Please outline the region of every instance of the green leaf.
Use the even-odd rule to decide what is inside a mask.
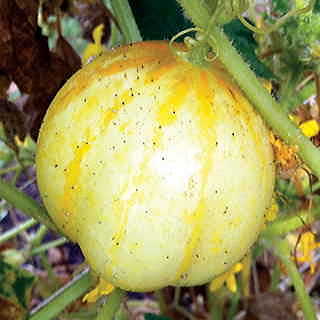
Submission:
[[[317,0],[314,6],[313,12],[314,11],[316,13],[320,13],[320,0]]]
[[[144,315],[144,319],[147,320],[171,320],[171,319],[166,317],[150,313],[148,313]]]
[[[13,319],[16,320],[24,319],[28,309],[30,299],[30,295],[31,289],[35,281],[35,276],[29,272],[20,268],[15,267],[0,260],[0,320],[4,319],[9,320]],[[8,315],[8,307],[13,312]]]
[[[286,13],[287,12],[291,9],[292,4],[291,1],[285,0],[272,0],[272,3],[273,11],[276,11],[282,14]]]
[[[224,26],[224,30],[227,35],[232,42],[243,58],[249,65],[251,69],[255,72],[257,76],[267,79],[274,79],[276,78],[269,68],[258,59],[255,51],[258,45],[256,41],[253,36],[253,32],[245,27],[239,20],[234,20]]]
[[[166,39],[168,40],[184,29],[192,27],[192,23],[184,16],[181,8],[178,4],[176,0],[163,0],[159,1],[151,0],[129,0],[129,2],[136,20],[137,25],[144,40],[162,40]]]

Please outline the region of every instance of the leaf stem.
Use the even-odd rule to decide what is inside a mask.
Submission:
[[[132,11],[129,4],[127,0],[110,0],[113,11],[114,14],[118,23],[121,27],[122,35],[123,33],[125,43],[132,43],[142,41],[142,37],[141,36],[133,15]]]
[[[295,230],[298,228],[311,223],[316,220],[320,218],[320,208],[316,208],[311,210],[304,210],[293,214],[289,214],[279,218],[273,222],[269,224],[266,229],[262,231],[261,236],[264,237],[276,236],[281,236],[285,235],[290,232]]]
[[[20,224],[13,228],[1,235],[0,236],[0,245],[3,243],[16,236],[21,232],[37,224],[38,223],[38,221],[32,218]]]
[[[116,288],[110,295],[109,294],[106,301],[102,306],[98,313],[96,320],[113,320],[115,314],[119,309],[121,302],[122,298],[124,295],[124,291],[120,289]]]
[[[32,310],[28,319],[29,320],[47,320],[55,318],[58,314],[64,310],[66,306],[87,292],[92,285],[92,276],[88,269],[86,269],[78,275],[71,281],[67,284],[61,288],[51,296],[40,304],[39,306]]]
[[[44,244],[31,250],[30,256],[31,255],[36,255],[45,251],[46,251],[51,248],[60,246],[64,244],[69,241],[67,238],[63,237],[56,240],[51,241]]]
[[[164,315],[167,313],[168,307],[166,303],[165,298],[161,289],[160,289],[154,292],[155,299],[156,298],[159,305],[160,313]]]
[[[46,226],[41,224],[37,231],[33,236],[31,240],[31,244],[32,248],[39,246],[40,246],[41,243],[48,230]]]
[[[52,230],[57,231],[56,227],[51,220],[47,212],[44,207],[39,205],[37,201],[34,200],[18,189],[14,186],[6,182],[2,179],[0,179],[0,198],[4,199],[16,208],[22,211],[45,225]]]
[[[223,318],[223,312],[222,312],[225,300],[225,298],[223,294],[222,295],[222,291],[221,287],[218,291],[214,292],[210,292],[209,285],[206,286],[207,295],[208,299],[209,311],[210,314],[209,319],[216,320],[222,320]]]

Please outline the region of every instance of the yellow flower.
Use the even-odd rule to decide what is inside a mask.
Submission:
[[[317,135],[319,133],[320,129],[318,122],[315,120],[314,119],[306,121],[299,125],[299,127],[305,136],[309,137],[313,137]]]
[[[91,290],[90,292],[86,294],[82,300],[84,302],[92,303],[97,301],[102,295],[107,295],[109,294],[115,289],[114,286],[107,282],[101,278],[100,277],[99,282],[95,289]]]
[[[89,43],[85,49],[82,55],[82,63],[83,65],[89,62],[93,59],[98,56],[102,53],[104,52],[105,48],[102,44],[102,39],[104,32],[103,33],[104,25],[100,24],[93,30],[92,34],[93,40],[94,38],[94,43]]]
[[[314,252],[316,248],[320,247],[320,243],[316,243],[315,239],[315,235],[312,232],[308,231],[302,234],[298,247],[298,254],[297,261],[302,262],[302,263],[306,262],[310,264],[310,272],[312,275],[315,271]]]
[[[224,273],[213,280],[211,282],[209,287],[210,291],[216,291],[219,289],[226,283],[228,289],[232,292],[236,292],[237,288],[235,274],[240,272],[243,268],[243,264],[239,262],[234,265],[230,270]]]
[[[301,118],[297,115],[291,114],[289,114],[289,118],[297,125],[298,125],[301,130],[305,136],[310,137],[308,138],[316,136],[319,132],[320,131],[320,127],[318,123],[315,119],[307,120],[303,122],[302,122]]]

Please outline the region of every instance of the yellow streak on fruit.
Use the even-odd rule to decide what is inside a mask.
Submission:
[[[112,238],[114,244],[106,253],[110,258],[112,262],[105,266],[105,270],[106,274],[112,275],[112,265],[117,265],[118,261],[116,253],[125,234],[126,229],[128,224],[128,213],[129,209],[139,202],[143,202],[144,198],[143,192],[135,191],[134,188],[141,185],[145,182],[146,178],[145,173],[147,169],[150,159],[154,153],[154,148],[158,149],[161,144],[161,139],[163,136],[163,131],[158,128],[154,128],[154,134],[152,140],[156,142],[156,146],[149,151],[141,163],[139,169],[136,171],[139,173],[131,178],[133,179],[126,184],[125,185],[116,197],[116,200],[113,205],[113,210],[114,214],[118,215],[119,219],[119,225],[117,229]],[[124,200],[121,198],[125,197],[127,192],[131,192],[129,199]],[[129,191],[130,187],[134,190]]]
[[[221,246],[223,241],[222,240],[220,231],[213,231],[211,240],[213,245],[212,248],[212,252],[214,253],[218,253],[222,251],[222,246]]]
[[[88,137],[85,142],[82,146],[76,146],[75,157],[70,163],[67,168],[66,175],[66,184],[65,182],[63,201],[66,216],[72,214],[73,208],[74,194],[78,191],[77,183],[79,179],[80,175],[80,169],[82,160],[87,153],[91,147],[92,143],[96,138],[92,138],[87,132],[86,136]],[[89,96],[87,102],[84,107],[78,109],[78,111],[74,116],[75,121],[78,122],[87,117],[89,112],[94,110],[98,104],[98,99],[94,96]],[[117,115],[119,110],[123,105],[118,102],[120,108],[118,108],[116,112],[110,111],[114,108],[107,110],[100,126],[100,130],[104,130],[108,127],[110,123]],[[132,100],[129,90],[126,90],[118,99],[118,101],[123,101],[127,103]]]
[[[78,187],[78,182],[80,175],[81,163],[83,159],[92,146],[92,142],[96,139],[88,137],[82,146],[77,146],[75,152],[75,157],[71,161],[66,169],[65,180],[66,178],[64,189],[63,200],[63,207],[65,211],[64,213],[68,216],[73,213],[73,207],[74,195],[79,192]]]
[[[106,112],[103,118],[102,124],[102,128],[100,129],[104,130],[108,127],[111,121],[115,119],[121,109],[131,102],[133,98],[131,95],[131,90],[127,90],[119,96],[116,100],[113,107],[109,108]]]
[[[200,200],[196,209],[191,215],[185,217],[185,221],[191,226],[192,232],[190,237],[187,242],[185,247],[182,261],[178,269],[176,279],[178,279],[184,275],[189,269],[192,262],[192,257],[194,250],[197,246],[199,242],[201,235],[203,227],[203,219],[205,214],[206,208],[205,200],[201,199]]]
[[[214,136],[213,127],[214,114],[213,103],[213,94],[209,87],[208,75],[206,71],[201,71],[203,72],[199,72],[199,79],[196,84],[197,88],[195,91],[197,92],[198,107],[196,112],[200,120],[200,126],[202,130],[201,136],[206,138],[207,140],[212,142],[208,147],[208,152],[215,143],[213,140]]]
[[[213,100],[213,96],[209,89],[207,73],[204,71],[200,71],[196,70],[194,75],[198,78],[195,84],[196,88],[194,90],[196,93],[198,102],[194,109],[199,121],[201,131],[201,138],[199,142],[204,144],[202,155],[203,163],[201,173],[201,188],[199,194],[201,198],[205,192],[205,187],[207,183],[208,177],[212,167],[211,155],[215,144],[214,131],[210,129],[213,124],[214,115],[211,104]],[[206,204],[206,199],[200,198],[196,209],[192,215],[186,217],[186,221],[191,224],[193,229],[190,237],[185,247],[182,261],[180,264],[177,274],[177,279],[187,272],[191,266],[193,254],[194,251],[198,245],[201,235],[203,227],[205,214],[207,209]],[[191,91],[194,88],[190,88]]]
[[[163,126],[172,124],[176,119],[177,117],[177,113],[182,106],[183,106],[183,102],[188,92],[188,87],[186,83],[185,79],[181,79],[181,82],[179,82],[172,88],[171,89],[172,93],[167,99],[159,108],[159,111],[157,115],[157,119],[159,123],[159,124]]]

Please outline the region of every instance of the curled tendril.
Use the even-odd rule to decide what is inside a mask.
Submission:
[[[205,50],[200,50],[206,48],[202,44],[207,44],[206,39],[209,35],[206,31],[202,29],[197,27],[192,27],[194,28],[189,28],[182,31],[172,37],[169,43],[169,46],[174,53],[178,56],[182,57],[184,59],[189,60],[197,64],[203,64],[200,60],[207,62],[212,62],[216,59],[218,55],[211,52],[204,53]],[[195,38],[187,36],[184,38],[184,42],[188,49],[191,49],[191,51],[183,51],[173,47],[174,41],[180,37],[191,32],[196,32]],[[198,52],[195,55],[192,49],[194,49]]]
[[[182,31],[178,33],[172,37],[169,43],[170,48],[174,50],[175,50],[172,46],[174,42],[175,41],[180,37],[186,34],[191,32],[195,32],[204,33],[204,30],[200,28],[196,27],[191,27],[193,28],[189,28]]]
[[[290,18],[294,16],[303,14],[308,12],[312,10],[316,2],[316,0],[310,0],[309,4],[305,7],[300,9],[293,9],[288,12],[276,21],[277,22],[270,27],[268,28],[258,28],[250,24],[243,16],[239,15],[238,17],[242,24],[250,30],[256,33],[266,35],[277,30],[278,29]]]

